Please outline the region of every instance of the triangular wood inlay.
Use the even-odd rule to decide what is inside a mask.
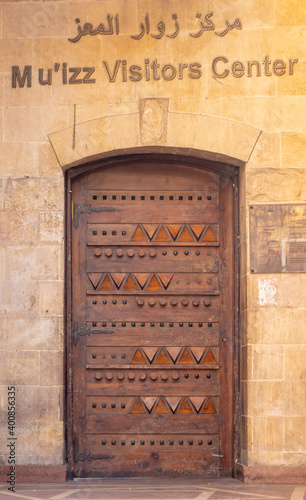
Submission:
[[[155,242],[168,242],[172,241],[172,240],[166,231],[164,227],[165,226],[161,226],[161,227],[156,236],[154,239]]]
[[[207,398],[207,399],[204,404],[202,410],[199,412],[202,414],[216,414],[217,412],[215,407],[211,399]]]
[[[158,347],[142,347],[143,352],[145,353],[148,358],[150,362],[151,363],[158,349]]]
[[[151,241],[156,231],[159,226],[158,224],[144,224],[143,227],[147,233],[150,239]]]
[[[149,412],[151,411],[156,401],[156,397],[141,397],[142,401],[145,405]]]
[[[204,356],[201,362],[201,364],[204,364],[217,365],[218,363],[214,355],[211,350],[208,350]]]
[[[159,352],[154,360],[154,364],[172,364],[172,362],[170,358],[165,351],[165,350],[163,347]]]
[[[195,235],[198,241],[205,227],[205,225],[201,225],[193,224],[189,226]]]
[[[178,414],[194,414],[195,412],[191,403],[188,398],[183,398],[178,408],[177,413]]]
[[[100,291],[106,291],[115,290],[115,288],[110,279],[108,275],[106,275],[102,283],[99,288]]]
[[[162,288],[155,275],[153,275],[149,283],[146,288],[146,291],[158,291],[162,290]]]
[[[203,397],[189,397],[190,400],[193,404],[197,411],[198,413],[200,409],[204,402],[204,401]]]
[[[169,406],[164,398],[160,398],[157,403],[153,408],[152,413],[157,414],[167,414],[172,413],[170,406]]]
[[[181,351],[181,347],[167,347],[167,350],[171,357],[174,363],[175,363],[176,360],[178,356]]]
[[[138,226],[131,240],[131,241],[146,242],[148,241],[146,236],[141,227],[138,224]]]
[[[173,277],[173,274],[167,273],[158,273],[158,276],[162,282],[165,288],[166,290],[170,282]]]
[[[190,349],[197,361],[198,362],[199,362],[204,353],[205,348],[201,347],[191,347]]]
[[[137,348],[137,349],[132,359],[130,364],[148,364],[148,361],[145,354],[141,349]]]
[[[179,236],[177,240],[179,242],[194,242],[195,240],[195,239],[190,232],[187,226],[185,226]]]
[[[205,233],[202,239],[203,242],[217,242],[217,239],[211,228],[209,227]]]
[[[166,400],[169,405],[174,413],[181,399],[181,397],[179,396],[176,396],[172,397],[167,397]]]
[[[127,279],[122,288],[123,291],[128,291],[139,290],[139,286],[136,283],[131,275],[129,275],[128,279]]]
[[[111,276],[115,283],[118,289],[119,289],[126,275],[126,273],[111,273]]]
[[[129,413],[132,414],[147,414],[148,412],[145,406],[142,402],[140,398],[137,398],[132,408]]]
[[[88,278],[95,289],[96,289],[101,279],[102,275],[103,274],[97,273],[90,273],[92,274],[88,274]]]
[[[187,348],[184,348],[184,349],[179,358],[177,362],[177,364],[195,364],[195,360]]]
[[[134,273],[134,276],[142,289],[145,285],[147,281],[151,274],[149,273]]]
[[[166,226],[173,238],[174,241],[176,238],[182,226],[180,225],[175,224],[171,224]]]

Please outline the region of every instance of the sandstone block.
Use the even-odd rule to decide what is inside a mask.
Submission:
[[[36,420],[26,421],[28,420],[20,420],[16,427],[16,433],[18,446],[16,447],[17,457],[17,465],[28,464],[25,460],[26,456],[32,457],[32,460],[37,460],[36,463],[39,463],[37,455],[38,439],[38,421]],[[24,458],[20,459],[22,455]]]
[[[59,316],[63,315],[64,295],[63,281],[45,281],[40,283],[40,298],[41,296],[40,305],[40,314],[44,315]]]
[[[23,315],[25,316],[8,316],[6,320],[6,327],[2,329],[1,342],[3,349],[11,350],[55,350],[59,349],[59,323],[58,318],[39,316]]]
[[[26,280],[57,280],[59,277],[59,271],[60,247],[53,246],[43,247],[24,247],[20,248],[10,248],[6,249],[6,279],[10,281],[25,279]]]
[[[289,5],[285,0],[277,0],[275,5],[276,9],[276,21],[278,25],[283,26],[288,26],[288,20],[290,17],[290,24],[297,25],[306,25],[306,7],[304,3],[299,2],[299,0],[292,0]]]
[[[166,145],[167,141],[167,132],[168,100],[164,99],[140,99],[140,136],[142,145]]]
[[[57,351],[42,351],[40,354],[40,386],[62,386],[64,381],[63,368],[64,359],[63,352]],[[58,406],[58,400],[57,403]]]
[[[272,2],[267,3],[265,0],[248,0],[247,2],[243,2],[238,8],[236,4],[236,18],[239,11],[239,16],[243,21],[243,28],[261,28],[275,25],[275,16],[274,3]]]
[[[252,169],[247,170],[247,190],[246,194],[248,202],[260,203],[273,202],[293,202],[297,201],[301,202],[306,200],[306,190],[305,173],[303,169],[294,168],[288,169],[280,169],[268,168],[256,169],[252,168]],[[270,188],[267,190],[267,185]]]
[[[281,133],[281,142],[282,164],[283,167],[306,167],[306,135],[305,131],[300,133]]]
[[[280,273],[278,274],[268,274],[258,275],[252,274],[250,277],[250,293],[249,297],[250,301],[250,307],[255,308],[259,306],[262,308],[286,307],[297,308],[304,308],[306,301],[306,296],[305,275],[302,273]],[[265,282],[275,288],[275,295],[271,296],[265,303],[262,300],[261,288],[263,282]],[[287,293],[289,289],[291,293]]]
[[[305,127],[305,123],[304,112],[306,100],[305,96],[287,96],[285,97],[271,97],[270,99],[256,98],[251,98],[245,101],[246,123],[252,124],[252,126],[272,132],[281,132],[285,130],[288,132],[302,132]]]
[[[6,210],[53,210],[58,208],[62,209],[63,205],[63,186],[60,179],[46,178],[39,179],[35,178],[21,178],[17,179],[8,179],[5,191],[5,206]]]
[[[305,359],[306,353],[306,339],[305,341],[305,345],[294,346],[292,345],[285,345],[285,375],[286,379],[294,379],[298,381],[306,381],[306,366]]]
[[[64,129],[61,129],[57,132],[52,133],[48,135],[49,139],[56,154],[58,162],[61,166],[66,165],[73,162],[78,160],[86,156],[84,148],[78,132],[78,127],[68,127]]]
[[[40,465],[60,465],[63,463],[64,443],[64,435],[63,422],[61,422],[50,420],[51,421],[38,422],[38,454],[40,458]]]
[[[47,134],[49,134],[56,130],[62,129],[70,124],[70,111],[67,106],[55,107],[40,106],[36,107],[11,107],[4,110],[4,118],[5,122],[4,135],[4,140],[9,142],[22,141],[47,141]]]
[[[133,113],[138,113],[139,105],[137,100],[130,102],[127,96],[122,96],[122,100],[118,102],[112,103],[104,103],[100,102],[92,104],[81,104],[77,106],[76,110],[77,122],[80,123],[98,118],[99,117],[116,114],[117,115]]]
[[[40,212],[39,217],[39,242],[42,244],[58,244],[62,245],[64,238],[64,219],[63,206],[59,203],[59,211],[54,211]]]
[[[260,309],[248,311],[248,341],[252,344],[304,344],[305,342],[304,326],[306,321],[306,309],[295,309],[281,308],[268,309]]]
[[[253,438],[252,436],[253,446],[252,451],[254,452],[258,451],[260,452],[264,450],[267,452],[272,452],[283,451],[284,444],[283,441],[283,432],[284,420],[281,416],[277,417],[253,418]]]
[[[33,61],[32,53],[33,41],[31,38],[18,38],[20,37],[11,39],[7,38],[0,38],[0,71],[12,74],[11,73],[12,69],[12,66],[19,66],[22,71],[25,65],[32,65]]]
[[[290,388],[289,393],[289,397],[285,415],[289,417],[289,416],[298,417],[306,417],[306,387],[305,380],[299,377],[299,373],[297,373],[296,379],[291,381],[289,385]],[[299,351],[299,346],[296,346],[296,351]],[[302,351],[305,350],[305,345],[304,348]]]
[[[185,95],[180,98],[175,97],[169,100],[169,112],[184,112],[206,114],[209,116],[213,116],[217,117],[230,119],[243,122],[244,118],[244,101],[242,97],[220,98],[212,99],[214,98],[206,99],[200,97],[196,99],[194,98],[186,98]]]
[[[253,367],[252,374],[252,378],[255,380],[283,380],[284,376],[284,350],[283,346],[279,345],[253,345],[252,362]]]
[[[32,144],[22,143],[4,143],[0,143],[0,155],[1,175],[4,177],[19,177],[27,175],[37,175],[37,169],[35,151]]]
[[[53,149],[49,143],[44,144],[38,144],[38,171],[40,176],[45,177],[55,177],[57,176],[62,177],[63,175],[62,171],[59,165],[55,154]]]
[[[39,377],[39,353],[36,351],[10,351],[9,356],[6,351],[1,351],[1,362],[0,369],[1,379],[3,384],[18,385],[37,385]]]
[[[81,142],[84,149],[84,154],[90,156],[112,149],[112,144],[109,132],[109,124],[106,118],[102,118],[93,120],[78,124],[77,128],[79,137]]]
[[[289,395],[289,389],[288,385],[282,381],[248,381],[248,416],[257,416],[266,417],[271,416],[278,417],[285,414],[285,410],[288,403]]]
[[[287,417],[284,419],[285,425],[285,445],[284,447],[286,451],[297,452],[305,452],[304,444],[306,439],[306,417]]]
[[[6,211],[4,212],[0,212],[0,240],[5,241],[7,245],[33,245],[38,241],[39,223],[39,215],[37,212],[25,211]]]
[[[16,395],[18,418],[23,421],[30,420],[37,420],[41,421],[48,420],[52,420],[56,421],[59,417],[60,408],[59,407],[59,402],[62,391],[61,387],[51,387],[29,386],[18,386]]]
[[[68,2],[43,2],[42,4],[23,2],[14,5],[14,14],[12,17],[12,8],[10,3],[6,4],[2,4],[2,17],[3,27],[2,36],[5,38],[18,38],[21,36],[27,38],[33,37],[56,36],[62,36],[68,32]],[[23,19],[22,27],[19,21]],[[56,18],[56,24],[54,21]]]
[[[34,281],[16,280],[14,282],[4,281],[0,283],[0,314],[38,314],[38,303],[39,291],[37,282]]]
[[[115,115],[111,117],[106,117],[109,124],[110,137],[112,138],[112,150],[131,148],[140,146],[139,119],[139,115],[135,113],[136,114],[124,115]],[[129,132],[127,135],[127,130]]]
[[[260,136],[255,146],[249,161],[247,168],[272,167],[279,168],[280,164],[281,134],[275,133],[263,132]]]

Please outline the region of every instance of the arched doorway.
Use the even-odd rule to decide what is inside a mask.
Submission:
[[[73,474],[78,477],[133,476],[167,476],[214,477],[231,474],[233,462],[234,399],[235,249],[235,200],[232,177],[237,173],[227,165],[223,170],[216,165],[185,158],[138,155],[101,163],[85,169],[71,179],[72,203],[71,246],[71,264],[67,278],[72,280],[68,293],[68,319],[71,335],[67,365],[72,374],[68,385],[70,400],[68,415],[71,425],[69,457]]]

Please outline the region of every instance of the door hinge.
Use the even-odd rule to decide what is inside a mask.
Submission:
[[[92,334],[113,334],[114,330],[110,329],[92,330],[84,325],[79,327],[77,321],[76,321],[74,322],[73,323],[73,342],[74,346],[77,346],[79,339],[79,337],[88,335],[89,336]]]
[[[116,456],[109,454],[100,454],[94,455],[87,451],[79,453],[79,449],[78,440],[76,437],[74,440],[74,462],[76,463],[78,462],[91,461],[94,459],[112,459]]]
[[[112,207],[93,207],[89,205],[80,204],[76,203],[73,203],[72,217],[73,223],[75,228],[78,228],[79,220],[79,215],[81,215],[87,213],[88,213],[111,212],[116,210]]]

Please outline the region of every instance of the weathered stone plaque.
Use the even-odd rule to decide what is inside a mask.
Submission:
[[[271,204],[261,205],[250,205],[250,264],[252,273],[271,273],[294,272],[306,272],[306,204]]]

